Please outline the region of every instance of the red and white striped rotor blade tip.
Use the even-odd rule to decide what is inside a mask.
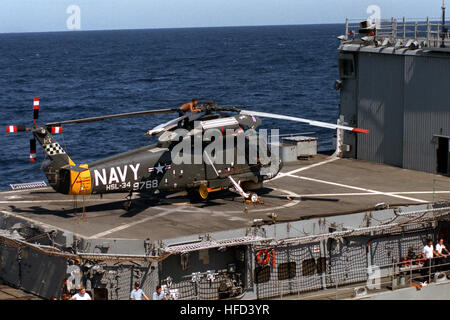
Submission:
[[[23,125],[8,125],[10,126],[6,126],[6,132],[8,133],[12,133],[19,132],[30,131]]]
[[[10,126],[6,126],[6,131],[7,133],[11,133],[18,132],[18,130],[17,126],[11,125]]]
[[[35,162],[36,160],[36,140],[34,139],[30,139],[30,162]]]
[[[54,134],[58,134],[63,132],[63,128],[60,126],[52,126],[51,129],[51,133]]]
[[[34,118],[34,123],[36,123],[37,118],[38,120],[39,114],[39,97],[34,97],[33,108],[34,113],[33,120]]]
[[[39,97],[34,97],[33,109],[39,109]]]
[[[309,124],[315,126],[327,128],[332,129],[341,129],[356,132],[368,134],[370,131],[366,129],[358,128],[328,123],[320,121],[311,120],[303,118],[288,116],[256,111],[243,110],[240,112],[241,114],[252,115],[262,117],[274,118],[276,119],[292,121],[301,122]]]

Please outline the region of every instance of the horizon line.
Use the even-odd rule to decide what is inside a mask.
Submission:
[[[345,22],[327,22],[325,23],[307,23],[289,24],[285,24],[249,25],[234,25],[212,26],[204,26],[176,27],[161,27],[139,28],[133,28],[111,29],[92,29],[70,30],[58,30],[50,31],[52,30],[42,31],[26,31],[0,32],[0,34],[14,34],[49,33],[61,33],[66,32],[70,33],[77,32],[108,31],[121,31],[144,30],[161,30],[184,29],[196,29],[219,28],[228,28],[253,27],[267,27],[290,26],[296,26],[319,25],[325,25],[340,24],[345,25]]]

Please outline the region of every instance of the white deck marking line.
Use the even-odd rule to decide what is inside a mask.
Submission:
[[[88,239],[91,239],[100,238],[113,233],[123,230],[150,220],[161,217],[174,212],[178,211],[184,207],[177,207],[177,208],[169,210],[165,210],[162,212],[143,219],[119,226],[94,235],[88,237]]]
[[[361,193],[353,193],[349,192],[351,193],[341,193],[319,194],[307,194],[297,195],[300,197],[318,197],[337,196],[369,196],[378,195],[378,193],[363,192]],[[385,194],[397,195],[402,194],[433,194],[433,191],[409,191],[407,192],[385,192]],[[450,194],[450,191],[436,191],[435,194]],[[285,196],[289,196],[287,195],[282,195]]]
[[[22,219],[26,221],[28,221],[41,226],[45,228],[52,229],[68,233],[72,233],[77,236],[80,237],[85,237],[85,236],[72,231],[67,230],[60,227],[55,226],[41,222],[42,221],[32,219],[21,215],[6,211],[0,211],[1,213],[18,218],[18,219]]]
[[[263,181],[265,182],[269,182],[285,176],[293,175],[292,174],[307,170],[318,166],[332,162],[337,160],[341,158],[335,157],[333,158],[331,158],[318,163],[313,164],[308,166],[293,170],[286,173],[284,173],[280,172],[278,175],[273,178],[269,180]]]
[[[434,194],[432,193],[439,194],[450,194],[450,191],[409,191],[407,192],[389,192],[387,193],[398,194]]]
[[[399,198],[411,201],[422,203],[427,203],[429,202],[419,199],[413,198],[396,195],[379,191],[347,185],[328,181],[311,178],[289,174],[288,176],[300,179],[327,184],[342,187],[348,188],[361,191],[364,191],[375,194],[379,194],[397,198]]]

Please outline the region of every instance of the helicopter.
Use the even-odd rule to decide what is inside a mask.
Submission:
[[[272,152],[273,145],[269,144],[255,132],[262,122],[261,117],[301,122],[332,129],[339,129],[368,134],[369,130],[295,117],[241,109],[234,107],[222,107],[212,102],[206,102],[198,106],[199,112],[185,113],[177,108],[157,109],[54,122],[38,126],[39,110],[39,97],[35,97],[33,105],[33,124],[31,128],[21,125],[6,126],[6,133],[30,131],[34,136],[30,141],[30,161],[36,161],[36,139],[49,159],[43,170],[50,186],[57,192],[69,195],[80,195],[118,193],[128,193],[124,208],[129,210],[133,193],[148,193],[152,195],[167,194],[188,196],[192,199],[206,200],[211,192],[230,190],[242,196],[246,201],[256,203],[261,200],[254,191],[262,188],[263,181],[272,179],[278,174],[283,165],[276,152]],[[144,133],[149,136],[158,137],[158,141],[153,144],[85,164],[76,165],[52,135],[62,133],[62,125],[100,121],[108,119],[172,113],[179,113],[177,117]],[[226,147],[222,155],[226,153],[227,161],[216,161],[221,148],[211,148],[215,143],[222,148],[226,140]],[[230,138],[233,143],[229,146]],[[178,149],[178,153],[173,152]]]

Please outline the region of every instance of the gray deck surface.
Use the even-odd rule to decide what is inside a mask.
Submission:
[[[450,179],[443,176],[351,159],[331,159],[321,154],[309,160],[299,161],[292,165],[285,165],[281,173],[274,179],[264,184],[265,188],[258,192],[265,203],[260,205],[245,204],[239,196],[227,191],[212,193],[209,202],[193,203],[182,197],[166,200],[156,204],[138,196],[131,211],[127,212],[122,208],[126,194],[115,194],[88,196],[84,197],[85,215],[82,214],[83,196],[78,196],[75,203],[73,196],[62,195],[55,192],[50,188],[44,188],[20,191],[0,191],[0,211],[7,214],[23,217],[31,221],[70,231],[87,238],[157,239],[167,239],[190,235],[248,227],[255,218],[268,219],[267,215],[276,211],[280,222],[320,216],[343,214],[371,209],[375,204],[384,202],[390,205],[423,204],[437,198],[450,200]]]
[[[21,289],[17,289],[10,286],[3,284],[0,280],[0,300],[41,300],[43,299],[31,293],[27,293]]]

